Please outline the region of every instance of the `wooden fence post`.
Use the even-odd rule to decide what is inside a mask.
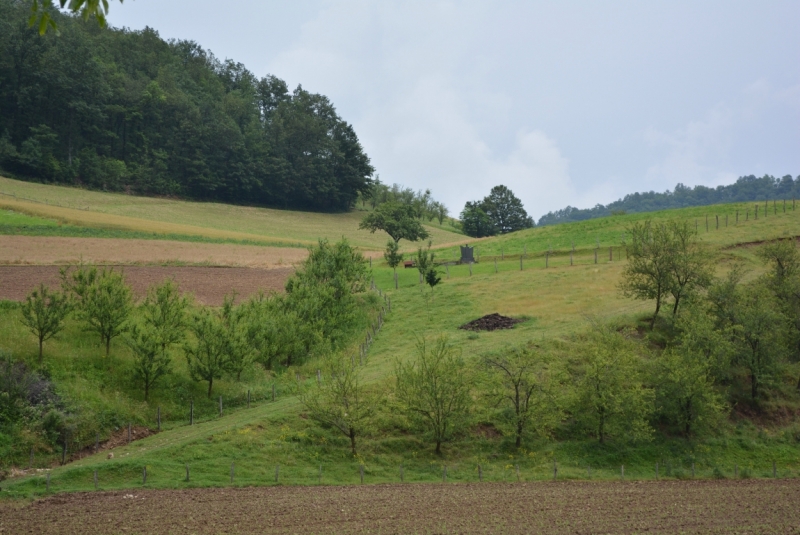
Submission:
[[[251,403],[251,392],[248,388],[247,395],[247,407],[249,410]]]
[[[359,464],[360,479],[360,483],[363,484],[364,480],[364,467],[362,463],[360,466]]]
[[[523,258],[524,257],[520,256],[520,271],[524,270],[523,269]]]
[[[621,465],[621,478],[623,481],[625,477],[624,472],[624,465]]]
[[[186,471],[185,481],[188,482],[190,481],[190,469],[188,464],[189,463],[185,464],[185,473]]]
[[[570,266],[573,266],[573,251],[575,250],[571,250],[570,253]]]
[[[479,463],[478,468],[479,482],[482,482],[483,480],[482,467]]]
[[[705,223],[707,233],[709,230],[708,220],[708,216],[706,214],[705,219]]]
[[[472,276],[472,267],[473,263],[471,262],[468,263],[469,271],[469,275]]]
[[[319,467],[318,476],[318,484],[320,484],[321,486],[322,480],[322,466],[320,463]]]
[[[757,203],[755,206],[755,220],[758,220],[758,210],[759,206]]]
[[[520,482],[520,475],[519,464],[516,464],[515,466],[517,482]]]
[[[609,249],[609,262],[613,261],[613,246],[610,246]]]
[[[317,369],[316,372],[316,374],[318,385],[321,384],[321,373],[320,369]]]
[[[143,468],[142,477],[143,481],[142,485],[146,485],[147,475],[147,470],[145,465]]]
[[[49,493],[50,491],[50,480],[51,476],[50,472],[47,472],[46,479],[46,492]]]
[[[591,469],[590,465],[587,465],[587,478],[591,479]]]
[[[272,401],[274,402],[276,398],[276,387],[274,382],[273,381],[272,388]]]
[[[495,256],[494,261],[495,273],[498,273],[498,269],[497,260]]]
[[[738,226],[739,216],[739,211],[737,208],[736,213],[736,218],[735,222]]]
[[[558,469],[557,468],[557,463],[555,459],[554,458],[553,465],[553,479],[556,480],[557,478]]]
[[[442,481],[445,482],[447,481],[447,467],[445,464],[443,467]]]
[[[404,467],[402,463],[400,465],[400,478],[401,484],[404,480]]]
[[[720,229],[719,228],[719,216],[717,215],[715,215],[716,221],[716,230]]]
[[[660,463],[656,462],[655,467],[655,474],[656,480],[659,480],[659,464]]]
[[[594,263],[597,264],[598,262],[598,251],[597,247],[594,251]]]
[[[549,266],[549,252],[550,251],[546,252],[545,256],[546,262],[546,266],[545,264],[546,270]]]
[[[691,471],[692,477],[693,479],[695,476],[695,463],[692,463],[691,467]]]
[[[776,468],[776,463],[773,459],[772,464],[772,472],[773,476],[771,477],[775,478],[777,477]]]
[[[747,208],[746,211],[746,221],[749,221],[749,208]]]

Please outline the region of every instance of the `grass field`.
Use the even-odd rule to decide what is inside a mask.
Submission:
[[[357,229],[364,212],[356,211],[336,214],[304,212],[228,205],[219,203],[188,202],[162,198],[140,197],[19,181],[0,177],[0,207],[40,218],[55,220],[74,226],[143,233],[203,237],[216,240],[229,240],[291,246],[307,246],[323,236],[335,241],[345,236],[353,245],[366,249],[383,250],[388,237],[381,233],[372,234]],[[440,244],[459,242],[462,236],[437,225],[429,225],[428,229],[434,242]]]
[[[42,454],[34,464],[50,470],[52,491],[92,490],[95,469],[105,490],[141,487],[142,469],[147,466],[149,488],[180,488],[230,485],[230,463],[236,466],[236,485],[273,485],[275,466],[280,464],[281,484],[315,484],[321,467],[327,484],[346,484],[359,482],[359,466],[363,465],[367,483],[397,482],[399,465],[404,465],[406,481],[440,481],[445,465],[449,481],[475,482],[480,464],[486,481],[515,481],[517,465],[524,480],[551,479],[554,460],[563,479],[619,479],[622,464],[629,479],[655,479],[654,464],[661,463],[663,476],[678,479],[690,477],[692,465],[698,477],[772,477],[773,461],[778,477],[800,476],[800,449],[797,425],[756,424],[745,418],[733,418],[724,433],[698,441],[661,438],[646,444],[598,444],[593,440],[531,441],[521,451],[479,426],[446,447],[444,457],[435,456],[430,445],[410,435],[382,432],[397,426],[389,415],[360,443],[358,457],[350,456],[345,439],[298,416],[303,412],[295,393],[313,385],[314,362],[283,374],[278,380],[278,401],[271,402],[271,378],[255,372],[242,383],[220,384],[220,392],[239,409],[218,417],[213,401],[202,406],[203,423],[187,426],[188,400],[199,387],[177,377],[184,364],[177,363],[176,377],[166,388],[184,388],[183,405],[174,401],[164,412],[164,432],[116,449],[114,459],[93,455],[61,467],[54,467],[58,453]],[[618,240],[626,225],[646,216],[629,215],[531,230],[476,242],[482,261],[472,266],[448,266],[433,294],[419,284],[416,269],[398,269],[399,289],[394,288],[393,272],[380,261],[373,262],[375,284],[392,298],[392,310],[371,348],[364,374],[377,390],[386,391],[396,360],[411,357],[416,338],[445,333],[468,360],[523,343],[564,339],[598,320],[632,325],[653,305],[621,298],[616,287],[624,261],[618,248],[610,262],[607,247],[594,261],[596,239],[604,246]],[[65,360],[61,373],[75,377],[70,395],[88,395],[98,408],[118,403],[117,427],[128,418],[153,428],[156,407],[166,402],[157,391],[151,403],[125,401],[136,396],[121,378],[97,392],[87,371],[107,366],[95,341],[73,324],[70,331],[46,346],[48,358]],[[800,210],[754,218],[752,209],[746,221],[711,224],[706,234],[703,213],[735,214],[736,206],[721,206],[653,214],[657,217],[698,218],[703,241],[717,255],[720,274],[733,259],[743,261],[755,275],[762,269],[750,248],[736,245],[800,234]],[[0,310],[0,341],[24,359],[33,359],[34,341],[16,324],[14,307]],[[493,311],[526,319],[512,330],[476,333],[456,329],[459,325]],[[45,471],[3,483],[3,495],[22,497],[44,493]],[[253,408],[241,409],[247,388],[255,394]],[[550,246],[563,252],[550,258],[547,270],[542,255]],[[125,351],[117,347],[115,365],[126,366]],[[574,239],[577,251],[570,266],[568,249]],[[455,256],[455,249],[442,249],[439,259]],[[183,483],[187,463],[192,467],[192,481]],[[520,254],[524,246],[528,254],[520,268]]]

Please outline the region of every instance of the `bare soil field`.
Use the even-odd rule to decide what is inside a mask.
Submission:
[[[161,240],[94,238],[50,237],[0,235],[0,264],[62,264],[77,263],[82,259],[85,263],[106,264],[160,264],[169,262],[192,263],[204,263],[217,266],[230,266],[268,268],[293,266],[306,258],[308,250],[300,248],[189,242]]]
[[[593,482],[375,485],[376,486],[229,488],[176,490],[136,490],[57,495],[27,504],[0,502],[0,533],[76,534],[81,533],[379,533],[384,534],[435,533],[439,534],[500,533],[800,533],[800,480],[709,480],[703,481]]]
[[[295,271],[292,267],[269,269],[230,267],[197,267],[119,266],[114,268],[123,271],[127,282],[132,287],[136,297],[143,297],[150,286],[161,283],[168,278],[173,278],[183,292],[192,293],[200,304],[216,306],[221,305],[225,296],[235,291],[239,299],[245,299],[261,290],[282,292],[287,278]],[[0,299],[20,301],[33,289],[42,283],[52,288],[60,287],[59,266],[22,266],[0,266]]]

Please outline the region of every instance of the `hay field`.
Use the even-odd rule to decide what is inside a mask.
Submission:
[[[176,200],[91,191],[75,188],[31,183],[0,177],[0,207],[79,225],[121,228],[148,232],[193,235],[265,242],[282,243],[288,246],[304,246],[314,243],[322,236],[335,241],[345,236],[353,245],[366,249],[383,250],[388,239],[385,233],[372,234],[357,228],[364,213],[358,210],[346,213],[316,213]],[[438,245],[459,243],[464,240],[462,235],[431,226],[427,226],[433,240]],[[19,198],[37,201],[29,202]]]
[[[269,268],[295,266],[307,257],[306,249],[283,247],[187,242],[160,240],[26,236],[0,235],[0,264],[67,264],[81,262],[92,264],[124,264],[151,265],[174,264],[198,264],[214,266],[227,266]]]

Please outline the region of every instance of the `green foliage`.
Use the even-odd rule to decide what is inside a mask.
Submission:
[[[214,380],[222,378],[223,374],[230,370],[228,334],[226,327],[218,314],[204,308],[194,313],[189,324],[189,330],[194,335],[195,343],[188,342],[184,344],[184,351],[186,356],[190,377],[195,381],[204,381],[208,383],[207,395],[210,399]]]
[[[489,217],[483,209],[480,202],[474,202],[468,201],[465,206],[460,215],[461,227],[464,233],[469,236],[479,238],[494,235],[496,232]]]
[[[479,202],[467,202],[461,214],[462,228],[467,235],[474,237],[481,237],[507,233],[533,227],[534,225],[532,218],[528,216],[521,202],[509,188],[499,185],[492,188],[489,195]]]
[[[395,269],[403,260],[403,254],[399,253],[399,245],[397,241],[390,239],[387,243],[387,245],[383,255],[389,267]]]
[[[370,426],[379,401],[367,391],[364,382],[362,368],[355,365],[342,355],[328,358],[323,367],[322,381],[315,388],[301,396],[301,401],[311,418],[324,426],[332,427],[347,437],[350,441],[351,453],[355,456],[357,452],[357,440]]]
[[[171,370],[171,359],[167,350],[163,343],[163,338],[153,325],[146,324],[142,326],[133,324],[125,337],[126,344],[134,355],[133,372],[133,379],[135,383],[141,385],[144,391],[144,400],[148,401],[150,391],[155,384]]]
[[[187,309],[189,305],[189,299],[181,294],[174,280],[168,279],[159,286],[151,287],[145,299],[140,308],[142,317],[145,325],[152,329],[152,333],[161,347],[165,352],[172,346],[183,341],[185,334]]]
[[[559,373],[555,370],[553,361],[546,353],[534,348],[523,348],[485,357],[484,362],[490,373],[490,385],[489,396],[498,410],[497,417],[502,431],[515,437],[515,446],[519,448],[525,435],[531,431],[538,436],[547,437],[555,426],[560,422],[562,414],[557,392],[563,385],[559,384]]]
[[[581,372],[575,379],[575,389],[572,413],[578,422],[582,423],[602,444],[610,436],[622,440],[646,440],[652,437],[653,431],[648,421],[653,411],[654,391],[643,384],[640,359],[635,345],[623,335],[608,328],[596,328],[577,349],[581,359]]]
[[[63,293],[50,291],[42,282],[38,289],[32,291],[21,305],[22,323],[38,338],[39,352],[39,361],[42,361],[43,343],[57,334],[64,328],[64,320],[71,310],[71,306],[67,295]]]
[[[429,348],[426,339],[418,339],[416,346],[416,357],[410,364],[397,361],[395,370],[396,380],[396,394],[406,415],[417,428],[425,430],[436,444],[435,453],[441,455],[441,444],[463,429],[467,423],[472,403],[470,395],[470,385],[463,360],[446,338],[441,336]]]
[[[77,313],[79,318],[86,322],[88,329],[98,334],[105,347],[106,357],[110,352],[110,344],[113,339],[127,330],[127,321],[133,308],[132,293],[130,288],[125,282],[123,274],[110,269],[103,268],[99,273],[95,267],[88,268],[81,266],[68,277],[66,269],[62,271],[62,281],[65,287],[70,290],[77,301]]]
[[[687,221],[654,222],[649,219],[632,224],[627,230],[630,235],[630,242],[626,244],[628,258],[619,287],[624,296],[642,300],[656,300],[656,306],[651,325],[653,327],[666,297],[671,294],[674,299],[673,316],[677,314],[681,299],[690,295],[698,289],[707,287],[711,280],[711,271],[709,258],[700,247],[696,233],[692,230]]]
[[[379,230],[384,231],[396,242],[405,239],[409,241],[415,241],[427,239],[429,235],[417,218],[417,213],[412,205],[389,201],[380,205],[372,212],[366,214],[359,225],[359,229],[365,229],[373,233]]]
[[[236,380],[240,382],[242,372],[251,365],[255,357],[254,347],[249,342],[247,316],[245,307],[234,305],[235,295],[225,297],[220,315],[225,328],[228,358],[228,368],[231,373],[235,374]]]

